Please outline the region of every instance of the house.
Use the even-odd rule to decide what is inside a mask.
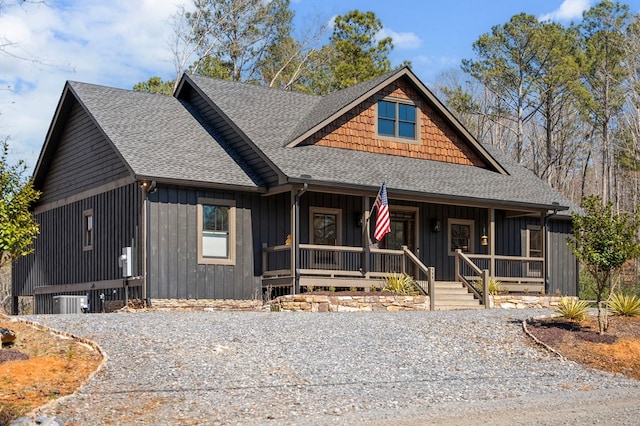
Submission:
[[[105,300],[135,297],[147,300],[188,299],[250,299],[266,292],[271,295],[302,291],[311,286],[369,288],[390,272],[408,272],[420,282],[456,281],[482,300],[484,291],[471,288],[483,271],[517,291],[577,294],[576,261],[564,243],[571,230],[568,200],[502,153],[476,140],[408,68],[402,68],[349,88],[322,97],[184,74],[173,97],[72,82],[66,83],[34,171],[34,184],[43,194],[33,210],[41,229],[34,253],[14,263],[13,284],[14,310],[18,296],[35,296],[36,313],[51,313],[56,295],[89,295],[92,312]],[[391,230],[379,243],[372,238],[377,213],[373,206],[382,182],[386,182]]]

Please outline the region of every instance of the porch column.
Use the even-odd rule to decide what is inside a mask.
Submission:
[[[546,224],[548,216],[547,215],[547,211],[540,211],[540,222],[541,244],[542,255],[543,261],[542,269],[543,277],[543,285],[546,294],[548,287],[547,279],[548,281],[548,277],[547,264],[548,266],[547,257],[547,228]],[[529,252],[524,255],[529,255]]]
[[[488,208],[489,218],[489,243],[488,247],[490,259],[489,266],[489,272],[491,277],[495,276],[495,208]]]
[[[370,257],[369,224],[369,195],[362,196],[362,243],[363,245],[362,274],[365,275],[370,271]]]
[[[292,243],[290,253],[291,276],[293,277],[293,294],[299,293],[299,260],[297,254],[299,247],[298,225],[299,215],[299,204],[298,206],[299,199],[297,195],[297,189],[293,188],[291,192],[291,239]]]
[[[294,278],[294,284],[293,293],[296,294],[300,293],[300,258],[299,254],[300,236],[300,198],[304,192],[306,192],[308,187],[306,182],[302,188],[294,188],[291,193],[292,199],[292,240],[293,242],[291,252],[291,265]]]

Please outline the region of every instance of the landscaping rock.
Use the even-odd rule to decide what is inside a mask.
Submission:
[[[0,326],[0,339],[2,344],[6,344],[11,343],[16,339],[16,335],[14,331],[6,328],[1,328]]]
[[[11,426],[64,426],[64,422],[54,417],[50,417],[41,415],[34,419],[25,416],[15,419],[11,424]]]

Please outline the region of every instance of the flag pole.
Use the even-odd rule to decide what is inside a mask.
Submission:
[[[369,212],[366,223],[364,224],[368,224],[373,213],[374,209],[376,206],[376,201],[380,195],[382,188],[385,182],[383,179],[383,184],[381,185],[377,194],[375,198],[374,197],[374,202]]]

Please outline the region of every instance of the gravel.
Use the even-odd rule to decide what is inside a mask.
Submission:
[[[465,423],[522,424],[571,424],[578,418],[591,419],[597,409],[610,408],[598,418],[608,424],[637,424],[640,420],[640,381],[583,368],[532,345],[522,330],[521,320],[552,311],[538,310],[480,310],[462,311],[355,313],[236,312],[163,312],[29,316],[24,318],[95,341],[109,356],[105,367],[76,395],[44,408],[42,414],[54,416],[68,424],[214,424],[384,424]]]

